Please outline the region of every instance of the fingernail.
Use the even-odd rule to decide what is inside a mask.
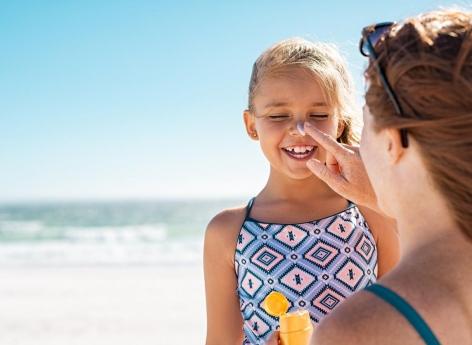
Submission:
[[[312,159],[310,160],[306,163],[307,165],[308,166],[314,169],[318,168],[317,167],[316,162]]]

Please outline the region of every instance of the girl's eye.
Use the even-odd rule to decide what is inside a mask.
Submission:
[[[321,113],[317,113],[315,114],[311,114],[309,115],[310,119],[319,120],[324,120],[328,118],[330,116],[327,114]]]
[[[269,119],[277,121],[282,121],[290,118],[290,116],[285,114],[279,114],[275,115],[268,115]]]

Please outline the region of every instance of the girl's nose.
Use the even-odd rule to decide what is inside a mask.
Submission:
[[[301,134],[299,135],[305,136],[305,132],[304,128],[305,122],[303,121],[298,121],[296,127],[298,131]]]
[[[304,122],[303,120],[299,120],[290,128],[290,132],[292,135],[296,135],[305,136],[304,126]]]

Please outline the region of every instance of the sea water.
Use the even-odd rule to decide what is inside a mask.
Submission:
[[[0,204],[0,265],[97,265],[120,264],[128,265],[182,264],[200,262],[202,258],[202,247],[205,228],[210,219],[221,209],[241,204],[245,200],[181,200],[176,201],[51,202],[6,204]]]

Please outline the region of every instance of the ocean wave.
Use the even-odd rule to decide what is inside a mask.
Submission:
[[[150,224],[146,225],[120,226],[93,227],[67,228],[64,229],[64,239],[77,242],[123,242],[127,243],[140,242],[161,242],[165,240],[167,236],[167,230],[165,225],[161,224]]]
[[[54,240],[59,241],[82,242],[114,242],[126,243],[145,242],[160,242],[166,240],[168,233],[167,227],[163,224],[145,224],[121,226],[83,226],[79,227],[75,226],[47,226],[40,221],[20,221],[0,220],[0,242],[28,242],[49,241]]]
[[[123,264],[162,264],[201,263],[204,232],[206,225],[214,214],[220,210],[235,204],[235,201],[201,200],[186,201],[74,202],[31,203],[0,205],[0,265],[78,265]]]
[[[40,234],[44,232],[45,228],[41,221],[20,221],[4,220],[0,220],[0,238],[4,239],[23,238],[36,238]]]
[[[80,242],[46,241],[34,244],[28,243],[0,243],[0,265],[54,265],[58,266],[79,265],[105,265],[109,264],[124,265],[131,265],[140,264],[151,265],[174,264],[193,264],[201,261],[203,249],[202,240],[195,239],[154,243],[148,243],[138,242],[133,244],[129,242],[122,243],[118,242]]]

